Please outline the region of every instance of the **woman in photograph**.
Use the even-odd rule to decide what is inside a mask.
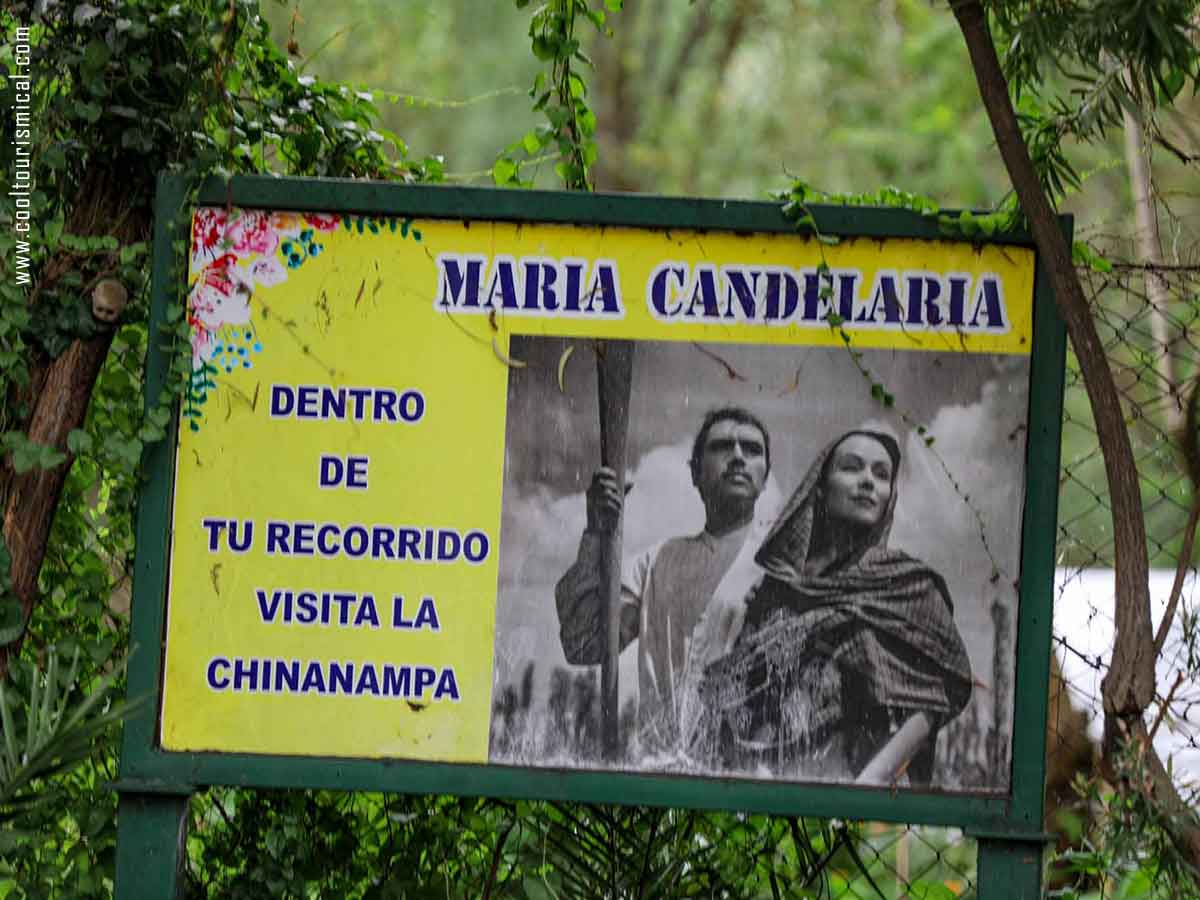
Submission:
[[[722,625],[732,645],[727,649],[704,628],[721,618],[719,602],[712,618],[698,628],[693,644],[693,672],[702,672],[696,687],[691,752],[701,763],[749,775],[891,784],[906,777],[911,785],[929,784],[937,732],[966,706],[973,686],[970,667],[943,577],[920,561],[887,545],[896,502],[900,448],[893,436],[860,429],[843,434],[818,456],[755,556],[757,582],[737,614],[739,628]]]

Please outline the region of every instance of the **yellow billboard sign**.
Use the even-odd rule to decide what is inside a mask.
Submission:
[[[165,750],[571,766],[559,737],[528,747],[535,708],[586,731],[570,679],[588,670],[561,648],[554,581],[569,569],[588,526],[582,509],[591,468],[580,423],[594,418],[595,372],[581,361],[600,339],[630,340],[638,346],[629,465],[643,476],[628,497],[627,557],[703,524],[701,480],[685,457],[706,407],[752,408],[774,433],[765,484],[783,497],[795,489],[829,437],[874,416],[900,448],[930,446],[940,417],[967,419],[974,403],[1023,411],[1028,395],[1007,387],[1028,376],[1034,282],[1033,251],[1018,247],[916,239],[845,239],[833,245],[800,235],[385,217],[203,207],[192,220],[189,302],[193,371],[176,450],[160,741]],[[995,557],[989,567],[936,576],[959,592],[945,628],[962,633],[971,669],[989,666],[996,643],[987,604],[1017,600],[984,582],[1018,565],[1021,502],[976,513],[960,488],[944,527],[920,518],[917,499],[901,499],[895,527],[950,567],[960,541]],[[623,702],[646,703],[646,662],[625,655]],[[947,435],[948,457],[967,461],[954,478],[970,478],[981,455]],[[1021,478],[1024,442],[1009,443],[1003,471]],[[694,527],[660,513],[694,504]],[[897,491],[933,475],[923,471],[893,482]],[[777,522],[758,504],[762,540]]]

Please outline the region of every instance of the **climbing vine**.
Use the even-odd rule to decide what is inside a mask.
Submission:
[[[143,449],[166,436],[177,401],[193,390],[192,307],[187,292],[191,206],[202,181],[250,173],[436,181],[442,176],[439,159],[410,160],[401,138],[380,126],[373,95],[307,75],[272,38],[255,0],[116,0],[43,4],[17,0],[0,8],[0,105],[29,117],[6,116],[0,168],[14,173],[18,159],[30,170],[26,192],[0,196],[0,495],[5,525],[0,546],[0,664],[15,688],[2,698],[5,737],[24,736],[42,749],[43,770],[21,769],[21,794],[0,794],[0,894],[7,896],[94,896],[111,890],[116,796],[102,785],[116,777],[114,757],[98,742],[112,720],[106,672],[118,672],[127,649],[134,510]],[[162,211],[174,227],[165,323],[157,332],[150,327],[150,240],[158,173],[181,174],[192,187],[181,209]],[[163,392],[143,404],[144,359],[151,342],[168,347],[171,361]],[[85,726],[72,734],[51,732],[22,699],[52,693],[67,712],[57,721]],[[73,755],[84,763],[68,770],[48,762],[82,734],[93,752]],[[47,670],[44,660],[77,659],[75,668]]]
[[[576,27],[578,21],[585,20],[602,34],[612,34],[607,24],[608,14],[619,11],[623,0],[604,0],[602,7],[594,6],[587,0],[552,0],[538,7],[532,15],[529,31],[532,54],[547,66],[536,75],[529,94],[533,101],[533,109],[544,114],[547,122],[531,130],[507,148],[493,166],[493,179],[498,186],[532,186],[532,178],[522,178],[522,165],[530,161],[540,161],[548,149],[556,156],[555,173],[567,189],[589,191],[593,189],[590,171],[597,158],[595,113],[589,105],[587,85],[578,67],[592,67],[592,61],[584,52]],[[529,7],[529,0],[515,0],[517,9]]]

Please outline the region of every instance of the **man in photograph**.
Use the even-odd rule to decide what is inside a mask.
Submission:
[[[707,414],[696,436],[689,463],[692,481],[705,507],[705,527],[699,534],[668,539],[625,565],[622,577],[621,648],[638,639],[638,743],[642,755],[675,752],[679,745],[681,685],[694,632],[713,595],[749,541],[754,524],[755,508],[770,471],[770,436],[760,419],[741,407],[726,407]],[[602,594],[601,551],[605,535],[612,533],[619,519],[625,493],[611,469],[601,468],[595,473],[587,493],[587,522],[576,560],[558,582],[555,593],[563,650],[569,664],[592,665],[600,663],[604,652],[604,599]]]

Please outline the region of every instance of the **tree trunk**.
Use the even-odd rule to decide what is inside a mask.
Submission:
[[[1143,135],[1144,125],[1141,114],[1127,105],[1122,109],[1126,159],[1135,210],[1138,255],[1141,262],[1149,266],[1143,276],[1148,302],[1148,311],[1155,347],[1153,353],[1163,392],[1167,399],[1163,420],[1166,430],[1174,436],[1182,426],[1184,417],[1181,385],[1175,371],[1173,343],[1168,315],[1170,297],[1166,280],[1162,273],[1156,270],[1163,262],[1160,236],[1150,174],[1149,146]]]
[[[1061,231],[1053,209],[1034,168],[1018,124],[987,23],[986,14],[978,0],[960,0],[951,5],[963,35],[982,98],[1005,165],[1030,226],[1077,357],[1094,416],[1107,477],[1112,509],[1116,575],[1115,641],[1111,662],[1102,686],[1105,721],[1104,757],[1111,765],[1133,740],[1148,761],[1154,799],[1170,813],[1184,807],[1148,740],[1143,716],[1155,696],[1154,648],[1148,589],[1148,560],[1140,491],[1131,447],[1115,385],[1084,294],[1073,267],[1071,251]],[[1191,811],[1172,817],[1172,837],[1194,865],[1200,867],[1200,825]]]
[[[113,331],[107,330],[87,341],[75,340],[63,354],[50,362],[34,381],[41,382],[27,430],[30,440],[68,453],[68,459],[52,469],[34,468],[20,475],[11,475],[4,509],[3,535],[11,557],[12,590],[26,621],[31,616],[37,597],[38,575],[45,555],[50,528],[73,457],[67,450],[67,434],[83,424],[91,392],[112,340]],[[19,637],[12,645],[0,648],[0,678],[6,673],[9,656],[18,650],[21,642]]]
[[[0,597],[0,603],[18,602],[26,622],[37,604],[39,574],[46,553],[51,526],[73,458],[66,445],[69,432],[83,427],[90,396],[113,339],[114,328],[108,326],[89,340],[75,339],[58,358],[36,357],[29,362],[30,382],[25,398],[31,411],[27,420],[8,427],[25,431],[31,440],[67,453],[67,459],[52,469],[34,468],[18,476],[13,470],[9,458],[0,463],[0,507],[3,511],[3,537],[11,557],[12,597]],[[119,161],[93,163],[83,176],[77,200],[63,230],[77,236],[111,235],[124,245],[149,238],[150,197],[130,188],[130,169]],[[35,282],[30,301],[54,288],[60,273],[78,269],[79,260],[65,249],[49,259]],[[24,634],[6,646],[0,646],[0,678],[6,677],[9,659],[19,651]]]

